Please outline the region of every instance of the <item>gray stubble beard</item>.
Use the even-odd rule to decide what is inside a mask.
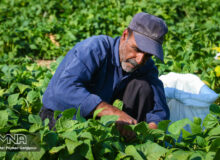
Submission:
[[[136,61],[132,59],[127,59],[129,60],[123,61],[121,63],[122,69],[126,72],[130,73],[135,71],[139,66]],[[133,65],[134,67],[135,68],[130,68],[129,65],[128,67],[126,63],[129,63]]]

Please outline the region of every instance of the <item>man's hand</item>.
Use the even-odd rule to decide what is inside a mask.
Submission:
[[[105,108],[98,114],[98,118],[99,117],[106,115],[117,115],[119,117],[117,121],[123,122],[129,124],[137,124],[137,121],[126,113],[111,105],[105,102],[101,102],[96,108],[95,110],[97,110],[103,108]]]
[[[157,129],[157,124],[153,122],[151,122],[148,124],[150,129]]]
[[[96,110],[101,108],[105,108],[97,115],[100,117],[106,115],[117,115],[119,117],[117,121],[116,122],[117,129],[118,129],[121,135],[125,137],[128,142],[136,137],[136,134],[132,131],[129,130],[124,127],[126,125],[133,125],[137,124],[137,120],[136,120],[130,116],[126,113],[111,105],[105,102],[101,102],[96,108]]]

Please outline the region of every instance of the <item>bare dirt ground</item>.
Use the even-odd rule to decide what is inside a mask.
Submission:
[[[39,66],[43,66],[50,67],[50,64],[53,62],[55,62],[55,60],[37,60],[36,62]]]

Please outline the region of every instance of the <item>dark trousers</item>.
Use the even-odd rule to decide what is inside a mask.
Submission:
[[[154,104],[153,96],[154,97],[152,89],[147,81],[146,81],[139,79],[134,79],[129,82],[124,90],[119,92],[118,94],[114,96],[115,98],[120,99],[123,101],[123,111],[130,115],[131,116],[139,122],[144,121],[146,121],[146,113],[150,112],[153,108]],[[53,111],[44,107],[43,106],[40,112],[40,116],[42,120],[49,118],[50,121],[49,126],[51,129],[55,124],[56,120],[53,117]]]
[[[150,112],[153,109],[154,105],[154,95],[152,89],[147,81],[139,79],[133,79],[128,83],[126,87],[123,91],[119,93],[118,97],[123,101],[123,111],[130,115],[131,116],[139,122],[144,121],[146,121],[146,113]]]

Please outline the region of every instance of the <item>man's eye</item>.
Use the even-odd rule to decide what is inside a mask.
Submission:
[[[134,47],[131,47],[137,52],[141,52],[138,48]]]
[[[136,52],[140,52],[140,50],[136,48],[135,49]]]
[[[132,49],[136,51],[138,49],[135,47],[131,46]]]

